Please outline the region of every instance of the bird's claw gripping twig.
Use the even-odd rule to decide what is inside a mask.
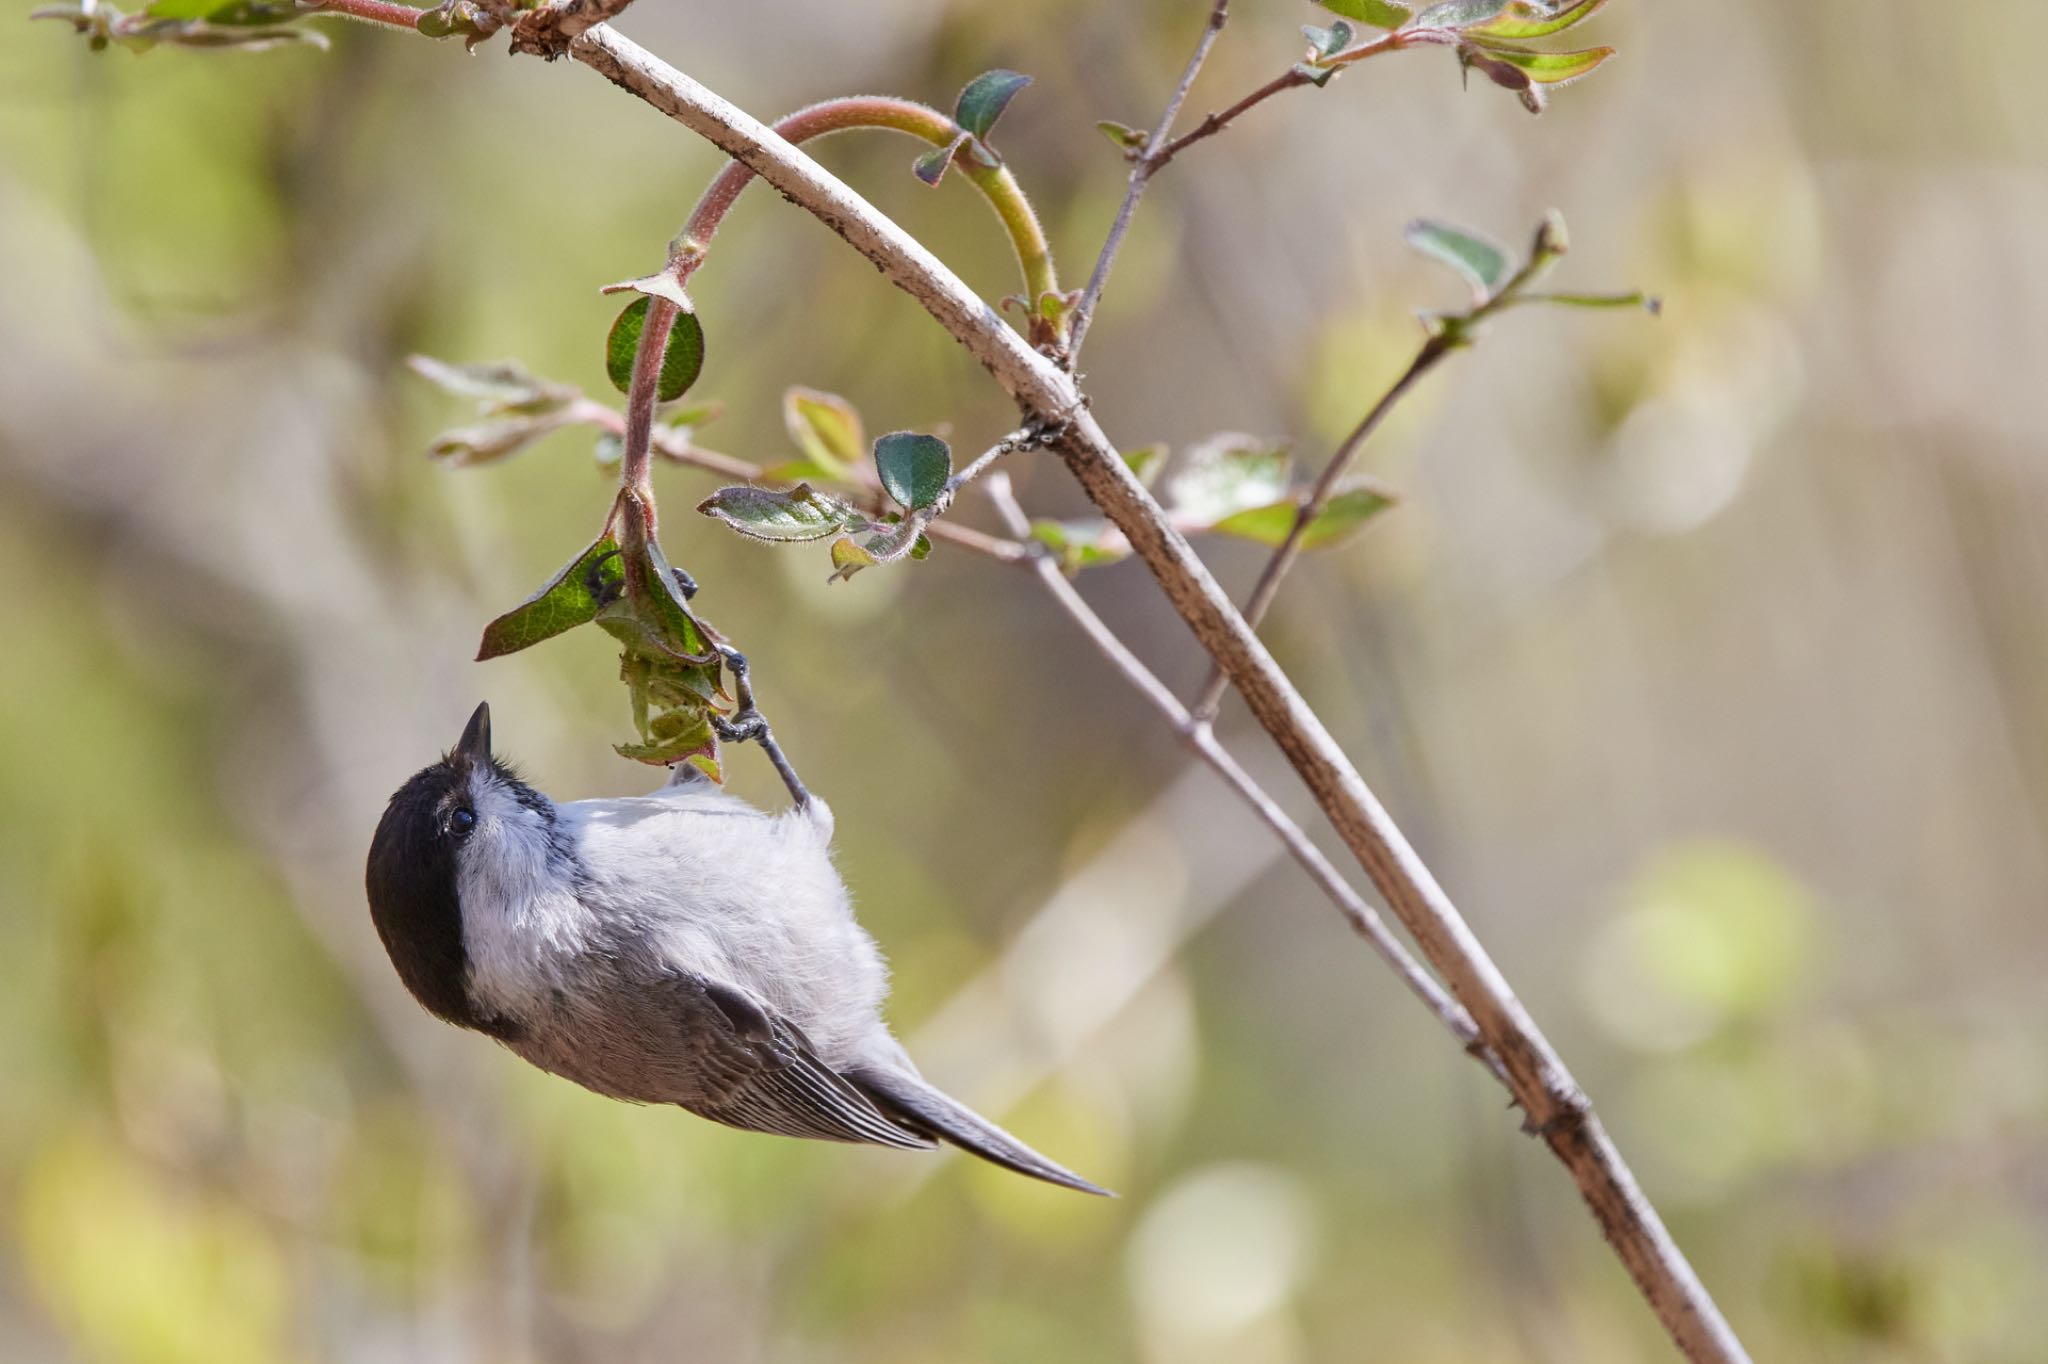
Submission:
[[[775,740],[768,721],[758,708],[751,683],[750,666],[744,654],[728,645],[714,644],[732,676],[736,711],[729,717],[714,713],[710,718],[713,729],[722,741],[734,744],[752,742],[760,746],[783,781],[794,804],[801,810],[812,804],[811,796]]]

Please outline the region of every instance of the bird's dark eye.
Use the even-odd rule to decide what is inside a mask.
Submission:
[[[449,815],[449,829],[458,838],[468,835],[477,823],[475,813],[467,807],[458,807]]]

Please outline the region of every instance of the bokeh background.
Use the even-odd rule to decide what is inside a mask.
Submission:
[[[1125,1196],[1103,1205],[977,1166],[751,1136],[593,1097],[429,1019],[402,994],[369,929],[359,868],[384,797],[489,697],[502,744],[559,797],[642,790],[609,642],[592,632],[481,667],[476,632],[589,539],[609,497],[584,431],[478,471],[433,467],[425,443],[469,413],[404,370],[406,353],[524,362],[602,394],[603,283],[653,268],[716,154],[585,71],[352,28],[328,52],[91,54],[60,26],[15,24],[0,47],[0,1315],[7,1361],[1398,1361],[1578,1364],[1672,1357],[1558,1168],[1275,847],[1019,572],[953,551],[827,589],[823,553],[738,543],[688,512],[710,480],[665,468],[669,552],[705,585],[698,604],[749,650],[785,744],[839,813],[842,864],[896,971],[892,1019],[936,1080]],[[1516,313],[1429,381],[1366,456],[1405,504],[1294,575],[1268,637],[1407,826],[1565,1054],[1757,1358],[2012,1363],[2048,1359],[2048,489],[2040,383],[2048,367],[2048,118],[2024,0],[1965,0],[1911,22],[1854,0],[1616,3],[1584,33],[1623,54],[1538,119],[1425,50],[1270,103],[1161,177],[1116,276],[1085,366],[1106,429],[1129,446],[1235,429],[1290,439],[1312,469],[1413,348],[1416,310],[1456,304],[1458,283],[1400,246],[1403,221],[1427,213],[1519,241],[1550,205],[1573,225],[1560,285],[1660,292],[1666,315]],[[939,102],[990,65],[1035,73],[1000,137],[1079,283],[1123,185],[1096,119],[1150,123],[1200,24],[1207,0],[640,3],[622,27],[762,116],[835,93],[885,90]],[[1012,424],[996,389],[917,309],[803,215],[752,192],[696,285],[722,417],[704,441],[764,463],[788,457],[779,396],[793,382],[848,394],[875,429],[942,428],[977,450]],[[1014,288],[1001,238],[964,183],[919,187],[910,144],[879,133],[820,153],[993,298]],[[1244,0],[1191,104],[1217,108],[1293,60],[1308,5]],[[1140,566],[1087,572],[1086,595],[1185,693],[1204,665]],[[1057,467],[1013,466],[1034,511],[1085,511]],[[1235,709],[1224,730],[1294,810],[1309,806]],[[1242,591],[1260,551],[1206,541],[1217,570]],[[736,788],[778,798],[758,756],[740,755]]]

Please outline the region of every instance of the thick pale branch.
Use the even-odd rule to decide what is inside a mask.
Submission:
[[[816,217],[919,301],[995,378],[1041,428],[1092,500],[1123,531],[1173,603],[1311,790],[1329,820],[1503,1063],[1528,1122],[1566,1163],[1605,1234],[1680,1348],[1695,1361],[1746,1361],[1743,1349],[1592,1115],[1587,1100],[1454,906],[1332,737],[1088,413],[1072,378],[1030,347],[923,246],[765,125],[602,25],[573,42],[570,54],[726,151]]]

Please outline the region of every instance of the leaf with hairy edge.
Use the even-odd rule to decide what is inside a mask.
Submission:
[[[1235,513],[1280,499],[1285,495],[1291,472],[1291,458],[1284,445],[1241,433],[1221,433],[1188,448],[1166,486],[1167,500],[1174,511],[1203,527]]]
[[[1355,484],[1333,494],[1306,529],[1301,542],[1303,549],[1313,549],[1336,543],[1362,527],[1364,523],[1396,503],[1391,493],[1375,486]],[[1291,533],[1299,513],[1300,502],[1290,498],[1234,514],[1219,521],[1209,528],[1213,532],[1252,540],[1276,548]]]
[[[509,456],[564,424],[564,419],[557,415],[514,417],[448,430],[435,438],[427,450],[431,458],[454,467],[466,467],[493,462]]]
[[[521,605],[491,621],[484,629],[477,662],[516,652],[595,619],[599,610],[623,591],[624,573],[616,540],[609,533],[591,544]]]
[[[1388,0],[1316,0],[1325,8],[1344,17],[1384,29],[1397,29],[1408,23],[1414,16],[1413,6]]]
[[[1528,0],[1511,0],[1504,10],[1491,19],[1465,29],[1466,35],[1483,42],[1493,39],[1520,40],[1549,36],[1573,27],[1591,17],[1606,4],[1608,0],[1580,0],[1555,10]]]
[[[1142,152],[1148,144],[1149,136],[1146,132],[1112,120],[1100,120],[1095,126],[1120,149],[1127,154]]]
[[[952,472],[950,447],[937,437],[901,430],[877,438],[874,447],[875,464],[883,489],[900,505],[913,510],[931,506],[939,499]]]
[[[1014,96],[1033,80],[1030,76],[1010,70],[996,69],[977,76],[964,87],[957,101],[954,119],[961,128],[978,139],[985,139]]]
[[[1489,21],[1506,7],[1508,0],[1445,0],[1421,12],[1415,24],[1420,28],[1463,29]]]
[[[670,333],[657,386],[657,401],[667,402],[680,398],[701,373],[704,357],[704,340],[701,325],[693,312],[678,312]],[[607,337],[606,362],[608,377],[621,394],[630,392],[634,362],[651,300],[645,296],[636,299],[621,312]]]
[[[715,780],[722,780],[717,761],[717,740],[707,711],[671,710],[651,718],[648,724],[648,741],[638,744],[615,744],[613,749],[623,757],[648,764],[669,765],[689,761]]]
[[[814,541],[839,532],[865,530],[871,525],[868,517],[853,506],[810,487],[806,482],[785,491],[742,485],[722,488],[698,505],[698,512],[719,520],[744,537],[775,543],[796,543]]]
[[[964,133],[952,141],[920,155],[913,163],[913,174],[924,184],[934,187],[940,183],[958,151],[970,141]]]
[[[842,478],[863,460],[867,447],[860,415],[850,402],[836,394],[792,386],[784,391],[783,410],[786,429],[808,461]]]
[[[848,580],[859,571],[873,566],[878,562],[873,554],[849,538],[843,537],[833,543],[830,553],[834,571],[827,579],[828,584]]]
[[[1323,57],[1331,56],[1341,51],[1351,43],[1354,33],[1349,23],[1338,21],[1327,29],[1311,25],[1302,25],[1301,32],[1317,55]]]
[[[564,406],[576,396],[574,389],[542,379],[514,361],[463,365],[455,365],[421,353],[407,357],[407,365],[418,375],[450,394],[474,399],[494,415],[527,414],[553,410]]]
[[[1417,220],[1410,223],[1404,233],[1405,240],[1414,249],[1453,268],[1470,282],[1479,301],[1487,300],[1511,275],[1511,262],[1505,250],[1488,239],[1466,230],[1430,220]]]
[[[1164,443],[1154,443],[1132,450],[1120,452],[1120,457],[1141,484],[1150,487],[1166,463],[1169,451]]]
[[[1526,75],[1530,81],[1543,85],[1561,85],[1585,76],[1614,54],[1615,48],[1606,46],[1579,51],[1556,53],[1531,51],[1488,42],[1484,48],[1488,55],[1511,66]]]

